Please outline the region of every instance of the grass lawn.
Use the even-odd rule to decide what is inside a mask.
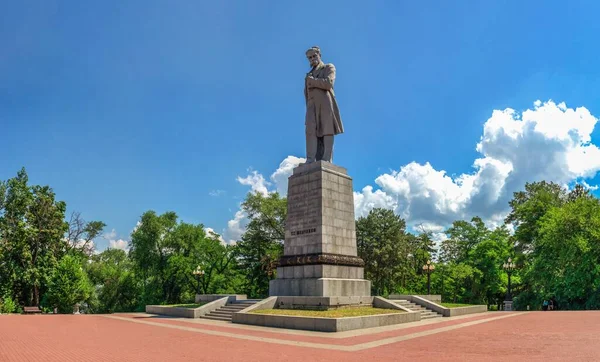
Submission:
[[[276,315],[301,316],[310,317],[333,318],[355,317],[362,316],[396,313],[401,313],[405,312],[401,310],[366,307],[351,307],[349,308],[341,308],[321,311],[315,310],[298,310],[276,309],[268,309],[253,311],[251,313],[259,314]]]
[[[452,308],[465,307],[472,306],[471,304],[467,304],[453,303],[441,303],[439,304],[447,308]]]
[[[163,306],[167,307],[175,307],[184,308],[188,308],[192,309],[197,308],[205,304],[205,303],[192,303],[188,304],[180,304],[166,305]]]

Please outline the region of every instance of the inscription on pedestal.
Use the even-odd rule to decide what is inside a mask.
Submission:
[[[299,230],[295,230],[291,231],[291,235],[293,236],[302,235],[306,234],[315,233],[317,229],[315,228],[308,228],[310,229]]]
[[[286,227],[290,232],[289,236],[297,236],[316,233],[319,225],[319,221],[321,205],[321,197],[318,182],[311,182],[306,184],[293,187],[288,194],[288,208],[287,223]]]

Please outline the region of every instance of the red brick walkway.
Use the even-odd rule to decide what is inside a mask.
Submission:
[[[247,361],[281,360],[290,361],[360,361],[364,360],[427,361],[600,361],[600,312],[535,312],[523,314],[492,313],[430,324],[343,338],[333,338],[329,335],[322,336],[279,333],[271,329],[239,328],[229,324],[206,324],[160,318],[147,318],[141,315],[86,316],[58,315],[0,316],[0,361],[228,361],[242,360]]]

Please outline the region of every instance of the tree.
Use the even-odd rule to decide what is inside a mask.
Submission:
[[[92,292],[92,286],[86,274],[83,269],[80,261],[77,257],[70,255],[66,255],[60,261],[54,270],[48,286],[47,299],[50,306],[57,307],[61,313],[68,313],[73,311],[74,306],[78,303],[82,302],[89,298]]]
[[[190,267],[199,267],[205,272],[200,278],[200,293],[205,294],[236,293],[236,289],[240,287],[241,282],[236,270],[235,249],[234,245],[229,245],[220,240],[219,235],[213,233],[212,235],[208,235],[204,234],[200,242],[198,252],[190,263]],[[187,273],[188,281],[192,273]]]
[[[380,208],[373,208],[366,217],[362,217],[357,220],[356,225],[358,255],[364,260],[366,277],[372,281],[373,292],[377,295],[387,294],[394,291],[404,275],[409,272],[406,267],[410,251],[405,222],[391,210]]]
[[[527,253],[531,251],[535,248],[535,242],[538,235],[538,221],[545,215],[547,211],[553,207],[561,206],[564,202],[566,197],[566,192],[560,185],[550,182],[540,181],[542,182],[526,183],[524,191],[515,192],[512,199],[509,203],[511,210],[505,220],[507,224],[513,224],[515,228],[514,238],[516,243],[516,250],[521,253]]]
[[[479,271],[481,277],[477,284],[478,290],[474,294],[474,298],[478,303],[485,302],[488,306],[493,305],[501,306],[505,296],[507,285],[507,278],[502,266],[512,254],[512,245],[509,238],[509,231],[505,226],[501,226],[492,231],[488,234],[487,238],[476,245],[472,253],[470,263],[473,267]],[[517,273],[514,273],[512,280],[514,285],[518,282]]]
[[[480,275],[480,271],[467,264],[459,263],[461,264],[452,264],[448,266],[447,282],[448,288],[448,298],[441,297],[446,300],[450,300],[454,303],[460,302],[467,303],[473,302],[476,298],[473,298],[473,294],[471,292],[470,294],[471,288],[475,281]]]
[[[86,269],[92,284],[96,288],[97,305],[92,306],[93,312],[101,313],[124,312],[138,310],[140,289],[134,275],[132,262],[124,251],[120,249],[108,249],[100,253],[91,257],[91,261]]]
[[[67,245],[64,237],[67,229],[67,224],[64,220],[66,205],[63,201],[55,201],[55,194],[49,186],[29,186],[27,172],[22,168],[15,178],[10,179],[0,187],[0,236],[2,253],[4,260],[5,288],[9,288],[21,304],[39,305],[40,297],[45,291],[45,287],[52,272],[58,261],[67,251]]]
[[[441,260],[445,262],[461,263],[466,262],[469,258],[470,254],[475,247],[477,245],[488,237],[489,231],[480,217],[473,217],[470,222],[462,220],[453,222],[452,226],[446,232],[448,239],[442,242],[441,251]]]
[[[234,267],[234,258],[233,247],[222,242],[217,234],[208,235],[202,224],[195,225],[184,223],[179,223],[173,232],[168,244],[170,251],[167,265],[165,281],[170,287],[170,299],[193,299],[196,293],[206,294],[235,293],[236,277]],[[199,278],[199,289],[193,271],[199,267],[204,272]]]
[[[131,235],[130,250],[130,256],[133,262],[136,273],[140,278],[142,286],[142,304],[158,304],[168,298],[167,292],[171,288],[165,281],[165,271],[167,267],[169,252],[168,243],[173,231],[177,224],[177,215],[173,212],[168,212],[159,216],[153,211],[147,211],[142,215],[139,226]]]
[[[539,299],[555,297],[561,306],[571,309],[600,309],[600,202],[597,198],[579,197],[562,206],[550,209],[542,218],[539,223],[539,238],[532,258],[531,269],[528,276],[536,287]]]
[[[96,221],[86,222],[81,216],[80,212],[73,212],[70,217],[68,224],[67,241],[68,239],[69,249],[77,252],[89,257],[92,255],[94,250],[93,245],[93,240],[101,234],[106,224],[100,221]]]
[[[133,263],[135,274],[142,284],[142,304],[178,303],[193,301],[195,293],[232,293],[236,292],[234,287],[237,283],[234,265],[234,257],[233,248],[220,242],[218,235],[207,235],[204,227],[201,223],[196,225],[180,222],[174,212],[169,212],[159,215],[152,211],[143,213],[139,226],[132,234],[130,257]],[[198,289],[193,272],[198,266],[204,271]]]
[[[265,196],[259,193],[249,193],[242,204],[242,208],[249,220],[246,230],[235,247],[235,253],[239,266],[240,273],[246,277],[244,287],[245,293],[252,297],[263,297],[268,295],[269,282],[275,275],[275,269],[276,263],[283,253],[283,242],[285,238],[285,223],[287,212],[287,199],[282,197],[277,193],[272,193]]]

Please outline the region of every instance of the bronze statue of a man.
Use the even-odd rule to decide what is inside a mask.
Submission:
[[[306,55],[312,68],[310,72],[306,74],[304,91],[306,103],[306,116],[305,120],[306,134],[306,162],[309,163],[321,160],[332,163],[334,135],[341,134],[344,130],[333,88],[335,79],[335,68],[333,64],[324,64],[321,59],[321,53],[319,47],[314,46],[306,51]]]

